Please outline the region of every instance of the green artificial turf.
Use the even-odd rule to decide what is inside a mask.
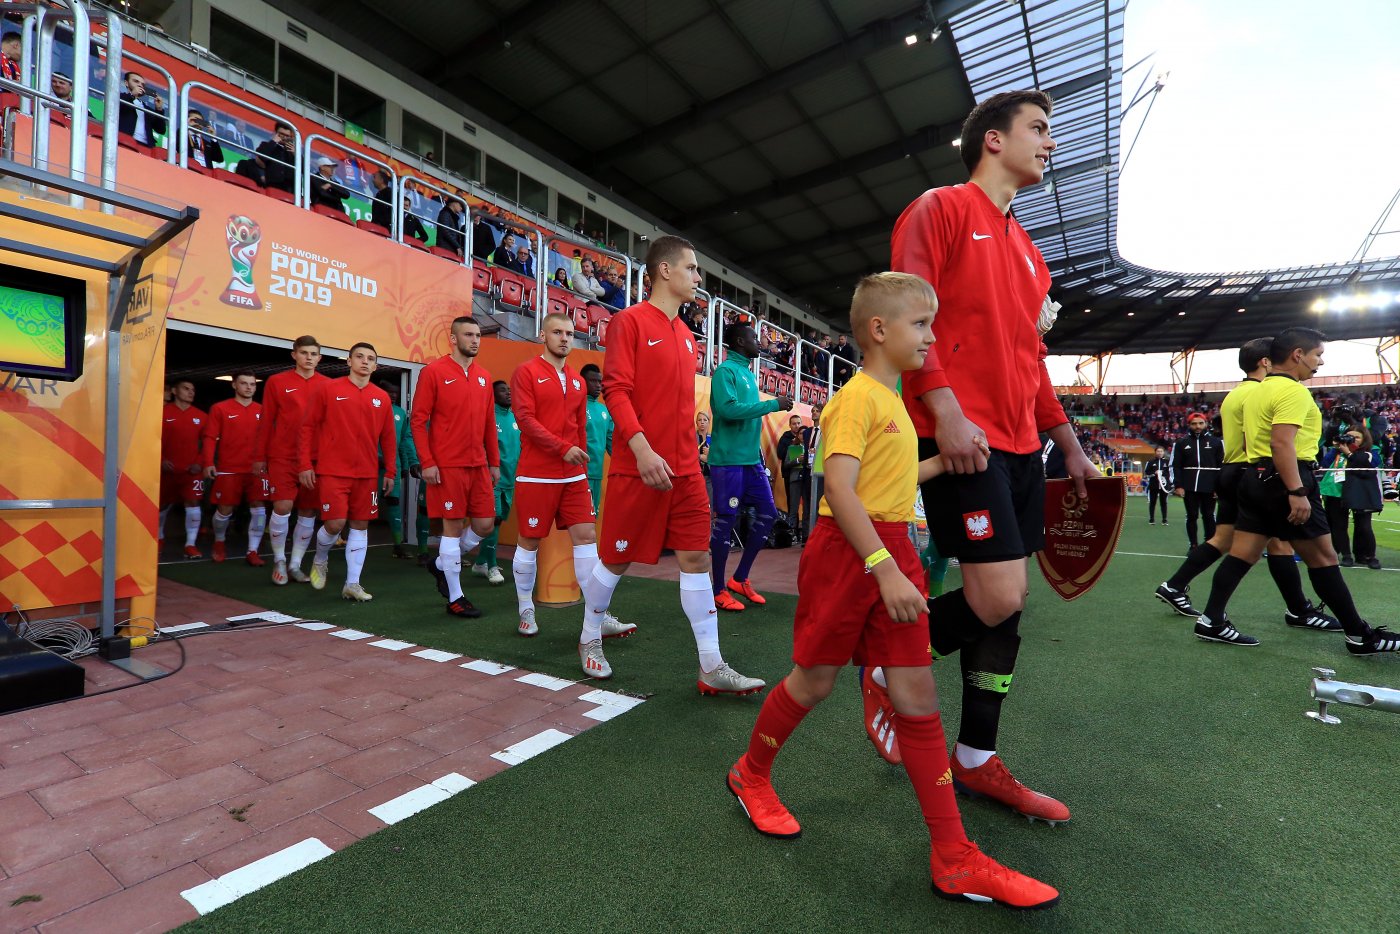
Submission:
[[[1190,624],[1151,597],[1187,548],[1181,525],[1147,527],[1134,500],[1118,554],[1095,591],[1064,604],[1035,576],[999,746],[1018,778],[1067,802],[1075,816],[1068,826],[1034,825],[994,805],[960,799],[968,832],[990,855],[1059,887],[1064,899],[1055,909],[1030,915],[940,901],[928,893],[926,832],[903,771],[880,762],[863,734],[853,677],[803,723],[777,760],[774,783],[805,829],[799,841],[774,841],[755,834],[722,784],[727,768],[743,750],[761,699],[699,698],[694,689],[695,650],[672,584],[625,579],[613,606],[618,615],[642,626],[638,636],[607,648],[618,674],[608,688],[652,696],[648,703],[188,926],[206,931],[818,931],[967,929],[981,931],[1396,931],[1400,924],[1395,795],[1400,767],[1400,716],[1343,707],[1341,726],[1328,728],[1304,718],[1311,665],[1332,666],[1341,678],[1400,687],[1400,663],[1349,658],[1339,636],[1284,629],[1280,601],[1265,568],[1247,578],[1230,607],[1236,625],[1264,641],[1255,649],[1208,645],[1190,638]],[[537,640],[513,635],[513,592],[472,579],[467,593],[491,614],[469,623],[446,619],[427,574],[374,548],[364,578],[376,601],[358,607],[296,585],[276,590],[243,565],[171,567],[166,576],[296,614],[574,678],[578,609],[541,611]],[[768,608],[721,618],[725,656],[742,671],[775,680],[787,672],[793,598],[771,595]],[[1345,571],[1363,613],[1378,622],[1396,621],[1400,572]],[[945,661],[935,665],[950,735],[959,717],[958,668]],[[1197,581],[1192,598],[1204,604],[1210,573]],[[1400,568],[1400,554],[1386,548],[1381,560]]]

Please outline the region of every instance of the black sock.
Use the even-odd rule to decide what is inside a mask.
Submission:
[[[964,647],[961,658],[963,675],[963,707],[958,742],[976,749],[994,751],[997,747],[997,738],[1001,708],[1010,686],[1020,641],[1018,626],[1021,613],[1017,611],[996,627],[985,627],[982,638]]]
[[[1268,554],[1267,559],[1268,568],[1289,612],[1295,615],[1302,615],[1307,607],[1308,601],[1302,587],[1300,574],[1298,570],[1297,563],[1292,555],[1280,555]]]
[[[1214,575],[1210,595],[1204,613],[1212,625],[1218,627],[1226,617],[1226,606],[1230,598],[1253,565],[1233,555],[1227,555],[1221,562]]]
[[[1336,616],[1348,636],[1364,636],[1369,633],[1370,627],[1359,615],[1350,592],[1345,583],[1339,565],[1334,565],[1327,567],[1309,569],[1309,576],[1315,590],[1320,598]]]
[[[941,594],[928,602],[930,647],[934,661],[948,656],[983,636],[987,627],[977,616],[968,603],[963,588]]]
[[[1191,549],[1185,560],[1174,575],[1167,580],[1167,585],[1174,590],[1182,590],[1194,579],[1222,557],[1222,553],[1210,543],[1206,542]]]

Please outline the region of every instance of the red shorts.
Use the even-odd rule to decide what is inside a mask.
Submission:
[[[320,516],[323,521],[345,519],[357,521],[368,521],[378,517],[379,507],[378,478],[352,478],[318,475],[316,492],[320,501]]]
[[[671,491],[659,491],[649,487],[637,476],[613,475],[609,477],[606,495],[607,504],[598,538],[599,559],[606,564],[637,562],[655,565],[663,548],[678,551],[708,551],[710,536],[710,509],[703,475],[697,474],[673,477]]]
[[[429,518],[463,519],[470,518],[495,518],[494,482],[488,466],[477,467],[439,467],[441,482],[437,484],[425,484],[427,508]]]
[[[257,475],[250,473],[226,473],[217,475],[212,482],[210,498],[213,504],[236,506],[243,502],[258,503],[267,501],[270,497],[270,485],[266,475]]]
[[[799,598],[795,614],[793,660],[798,666],[843,665],[852,661],[860,665],[886,665],[896,667],[922,667],[930,664],[931,656],[927,613],[921,614],[917,622],[899,623],[891,619],[884,605],[876,578],[864,571],[864,558],[856,553],[833,518],[820,516],[799,560],[798,579]],[[904,523],[874,522],[874,527],[900,569],[927,597],[924,569]]]
[[[587,478],[582,478],[573,482],[561,483],[516,482],[514,506],[516,512],[519,536],[529,538],[545,538],[553,525],[562,530],[578,524],[594,523],[596,517]]]
[[[268,499],[275,501],[293,501],[295,511],[314,511],[319,512],[322,504],[315,489],[308,489],[299,483],[299,472],[295,461],[278,459],[269,462],[267,467]]]
[[[206,483],[201,475],[180,471],[170,473],[161,472],[160,503],[162,508],[168,505],[202,499]]]

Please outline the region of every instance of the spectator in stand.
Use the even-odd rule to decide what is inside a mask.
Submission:
[[[684,320],[694,336],[699,339],[704,339],[706,336],[706,324],[704,312],[697,306],[692,303]]]
[[[780,459],[789,526],[795,538],[800,539],[801,530],[805,527],[805,516],[808,496],[804,481],[807,463],[805,438],[801,415],[791,414],[788,420],[789,429],[781,435],[774,451]]]
[[[601,300],[604,296],[605,292],[595,273],[594,263],[591,259],[585,258],[581,260],[581,268],[579,273],[572,278],[572,290],[590,299]]]
[[[190,109],[188,123],[189,134],[187,143],[188,153],[188,161],[205,168],[210,168],[225,161],[224,153],[218,141],[211,136],[202,110]]]
[[[17,82],[21,81],[20,61],[22,53],[22,40],[19,32],[5,32],[0,44],[0,77]]]
[[[516,254],[517,245],[516,238],[513,232],[507,232],[502,238],[499,245],[491,255],[490,262],[498,266],[517,272],[524,272],[519,266]]]
[[[61,72],[54,72],[51,77],[51,93],[56,97],[62,100],[72,102],[73,84],[71,77]]]
[[[242,153],[251,155],[253,151],[252,140],[248,133],[248,128],[246,122],[242,120],[227,120],[223,128],[222,140]]]
[[[550,284],[556,286],[566,289],[571,289],[571,285],[568,273],[565,267],[558,267]]]
[[[579,236],[586,236],[586,230],[582,219],[579,219],[573,226],[572,231]]]
[[[159,95],[147,95],[144,77],[134,72],[127,72],[122,76],[125,90],[121,92],[118,125],[119,132],[129,135],[139,143],[148,146],[156,146],[156,136],[165,134],[168,126],[165,114],[165,100]]]
[[[466,207],[464,202],[457,198],[450,198],[440,211],[436,219],[437,231],[437,246],[451,251],[460,256],[464,254],[465,246]]]
[[[375,172],[372,181],[375,191],[371,208],[371,222],[392,231],[392,210],[394,195],[392,181],[389,173],[381,169]],[[426,231],[417,217],[405,211],[401,216],[404,237],[412,237],[424,242],[428,239]]]
[[[838,336],[836,345],[831,352],[835,360],[835,388],[840,388],[855,374],[856,354],[854,345],[848,341],[847,335],[843,333]]]
[[[528,246],[522,245],[516,249],[516,265],[521,273],[530,279],[535,279],[536,275],[534,259]]]
[[[614,309],[620,309],[626,305],[626,293],[621,281],[621,277],[617,269],[608,269],[601,283],[604,293],[600,299],[603,304]]]
[[[472,243],[472,253],[474,258],[490,261],[493,254],[498,249],[498,242],[501,238],[501,230],[497,224],[490,220],[486,214],[478,214],[473,224]]]
[[[293,150],[295,131],[290,124],[279,121],[275,124],[273,139],[259,144],[250,159],[244,159],[238,163],[237,172],[264,188],[276,188],[290,193],[294,191],[295,175],[294,171],[295,155]]]
[[[349,192],[333,177],[336,168],[339,164],[337,160],[322,156],[316,162],[316,168],[309,178],[309,197],[311,206],[321,206],[345,213],[344,200],[349,197]]]

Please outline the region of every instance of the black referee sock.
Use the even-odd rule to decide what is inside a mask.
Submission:
[[[945,657],[980,639],[987,629],[969,605],[963,589],[959,588],[928,601],[930,643],[933,661]]]
[[[1333,565],[1328,567],[1309,569],[1309,576],[1315,590],[1320,598],[1336,616],[1348,637],[1363,637],[1369,633],[1370,627],[1360,616],[1356,608],[1351,594],[1345,583],[1339,565]]]
[[[1001,708],[1009,689],[1020,642],[1018,628],[1021,612],[1017,611],[996,627],[983,627],[985,634],[977,641],[964,647],[961,658],[963,677],[962,717],[957,742],[972,749],[997,750],[997,738]]]
[[[1203,613],[1214,627],[1219,627],[1226,616],[1226,607],[1230,598],[1251,568],[1251,564],[1233,555],[1226,555],[1213,576],[1210,597]]]
[[[1301,576],[1298,570],[1298,563],[1292,555],[1280,555],[1268,554],[1267,559],[1268,569],[1290,613],[1297,615],[1303,614],[1307,609],[1308,601],[1301,584]]]
[[[1222,553],[1209,542],[1205,542],[1191,549],[1185,560],[1174,575],[1166,583],[1171,589],[1180,591],[1186,587],[1189,583],[1222,557]]]

